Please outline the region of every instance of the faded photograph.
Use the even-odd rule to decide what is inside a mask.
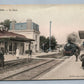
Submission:
[[[49,80],[68,79],[84,79],[84,6],[83,4],[69,5],[52,5],[48,4],[50,5],[0,5],[0,80]]]

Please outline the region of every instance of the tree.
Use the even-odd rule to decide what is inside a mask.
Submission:
[[[44,36],[40,36],[40,48],[43,49],[44,49],[44,46],[46,42],[46,37]]]
[[[51,48],[52,50],[56,49],[57,43],[57,42],[54,36],[52,36],[51,39]]]
[[[5,19],[7,20],[4,20],[4,22],[1,22],[0,25],[3,25],[5,28],[6,30],[6,28],[9,29],[11,21],[9,19]]]
[[[45,51],[49,49],[49,37],[46,38],[45,36],[40,36],[40,48]],[[54,36],[51,36],[51,48],[52,50],[56,49],[57,43],[57,42]]]
[[[57,43],[57,42],[54,36],[51,36],[51,50],[52,50],[56,49]],[[46,46],[48,50],[49,48],[49,38],[48,36],[46,43],[47,41],[47,45]]]

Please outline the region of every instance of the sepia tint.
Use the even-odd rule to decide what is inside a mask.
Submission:
[[[83,4],[69,5],[57,5],[53,4],[55,5],[0,5],[0,80],[48,80],[67,79],[84,79],[84,6]]]

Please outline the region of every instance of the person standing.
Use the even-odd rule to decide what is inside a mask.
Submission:
[[[80,55],[80,51],[81,51],[80,47],[76,45],[76,49],[74,54],[76,57],[76,63],[78,60],[78,56]]]
[[[31,61],[32,55],[32,50],[30,49],[28,53],[28,60]]]
[[[31,46],[31,42],[29,43],[28,52],[28,60],[31,61],[32,51]]]
[[[16,56],[18,60],[19,58],[19,48],[17,48],[16,51]]]
[[[84,70],[84,54],[82,52],[79,58],[82,63],[82,65],[81,65]]]
[[[4,68],[4,51],[2,47],[0,50],[0,66]]]
[[[32,56],[32,50],[30,48],[30,56]]]

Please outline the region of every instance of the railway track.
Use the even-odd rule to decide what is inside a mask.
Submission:
[[[6,69],[6,70],[10,68],[18,65],[21,64],[25,63],[25,60],[27,59],[19,59],[21,60],[16,61],[18,60],[8,61],[4,63],[4,68],[0,67],[0,72],[3,68],[3,70]]]
[[[12,66],[15,66],[16,65],[25,63],[26,59],[22,59],[24,60],[18,60],[17,62],[17,60],[6,62],[5,63],[5,67],[3,68],[8,68]]]
[[[10,61],[5,62],[5,64],[4,68],[0,67],[0,74],[10,71],[18,69],[25,66],[29,67],[30,66],[33,64],[38,63],[42,61],[46,61],[44,60],[40,59],[42,60],[38,59],[40,60],[36,59],[31,59],[31,61],[28,61],[27,57],[26,59],[22,59]]]
[[[18,73],[16,73],[12,75],[10,75],[2,79],[3,80],[37,80],[39,76],[40,76],[45,73],[49,71],[53,68],[55,67],[60,63],[64,61],[65,60],[58,60],[54,59],[49,61],[48,61],[33,67],[25,70]]]

